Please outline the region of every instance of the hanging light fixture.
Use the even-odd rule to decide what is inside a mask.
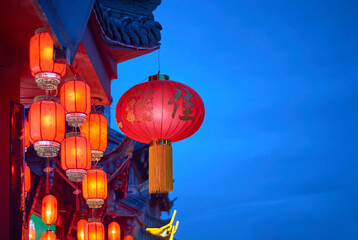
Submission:
[[[107,177],[105,172],[101,169],[91,169],[87,171],[87,175],[84,178],[82,185],[82,191],[84,199],[86,199],[87,205],[88,203],[89,208],[99,208],[103,206],[104,201],[107,197]]]
[[[44,232],[41,237],[41,240],[56,240],[56,234],[50,230],[48,230]]]
[[[191,88],[181,83],[169,80],[168,75],[157,75],[149,76],[149,81],[135,86],[128,90],[119,100],[116,109],[116,121],[121,131],[130,138],[143,143],[150,144],[149,151],[149,193],[166,193],[173,190],[172,156],[172,148],[171,143],[188,137],[195,133],[200,127],[204,118],[204,105],[202,100],[198,94]]]
[[[85,225],[89,222],[85,219],[80,219],[77,223],[77,239],[80,240],[85,240],[85,235],[84,233],[85,229]]]
[[[120,225],[116,222],[115,223],[114,221],[110,223],[108,227],[108,240],[120,240],[121,233],[120,229]]]
[[[30,145],[29,130],[29,123],[26,119],[25,121],[24,130],[24,141],[25,151],[26,153],[27,149]]]
[[[92,161],[99,161],[105,151],[107,147],[107,120],[103,115],[95,113],[90,113],[87,117],[86,121],[84,123],[81,127],[81,131],[91,143],[92,155]]]
[[[31,171],[29,167],[25,164],[24,171],[24,180],[25,194],[26,194],[30,191],[31,187]]]
[[[124,240],[133,240],[133,237],[130,235],[126,235],[124,238]]]
[[[35,240],[36,236],[35,224],[34,223],[31,219],[29,222],[29,240]]]
[[[66,80],[62,86],[60,90],[60,95],[61,103],[65,108],[67,112],[66,115],[66,120],[70,126],[77,127],[81,126],[86,119],[86,117],[91,111],[91,94],[90,87],[86,84],[84,79],[80,77],[75,76]]]
[[[66,71],[66,64],[56,63],[54,62],[53,57],[54,44],[52,38],[48,32],[41,32],[41,30],[37,30],[34,36],[30,40],[29,56],[31,73],[35,78],[35,80],[39,87],[44,90],[55,90],[60,82]]]
[[[105,238],[105,232],[104,225],[97,219],[89,219],[88,223],[85,226],[84,234],[85,238],[85,240],[104,240]]]
[[[41,96],[37,96],[34,100],[35,102],[30,106],[29,115],[30,137],[34,143],[34,147],[40,157],[56,157],[60,148],[60,142],[64,139],[65,135],[65,110],[62,105],[58,103],[58,99],[52,96],[46,95]]]
[[[54,224],[56,222],[57,218],[57,199],[53,195],[49,194],[45,196],[42,201],[42,219],[45,224],[50,225]]]
[[[66,138],[61,142],[61,167],[65,170],[68,177],[70,181],[81,182],[86,174],[86,171],[90,169],[92,164],[91,157],[91,147],[90,143],[84,136],[84,135],[78,132],[71,132],[66,134]]]

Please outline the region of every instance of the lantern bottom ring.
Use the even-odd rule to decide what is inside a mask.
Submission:
[[[86,202],[88,204],[89,208],[101,208],[104,203],[104,200],[102,199],[97,198],[93,198],[91,199],[87,199]]]
[[[99,161],[102,156],[103,158],[103,152],[98,150],[93,150],[91,151],[92,153],[92,161],[98,162]]]
[[[70,126],[75,127],[79,127],[85,122],[86,118],[86,114],[84,113],[70,113],[66,114],[66,120]]]
[[[34,77],[35,77],[35,80],[39,88],[40,88],[43,90],[56,90],[58,85],[59,84],[61,80],[61,76],[59,74],[51,72],[39,72],[41,73],[36,73]]]
[[[67,171],[66,169],[66,174],[69,180],[73,182],[82,182],[84,177],[85,177],[86,173],[86,170],[82,169],[68,169]]]
[[[41,157],[56,157],[60,148],[60,144],[56,142],[52,141],[41,140],[34,143],[34,149],[37,151],[37,155]]]

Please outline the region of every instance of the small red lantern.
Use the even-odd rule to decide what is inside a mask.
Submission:
[[[105,151],[107,147],[107,119],[102,115],[100,114],[92,113],[87,116],[87,117],[86,121],[84,123],[81,128],[81,132],[85,134],[86,138],[91,142],[92,154],[92,161],[99,161]]]
[[[198,94],[191,88],[179,82],[171,81],[167,75],[156,75],[149,77],[149,82],[142,83],[135,86],[128,90],[119,100],[116,109],[116,121],[121,131],[128,137],[140,142],[150,144],[149,151],[149,193],[165,193],[173,190],[172,161],[172,150],[171,143],[188,137],[195,133],[200,127],[204,118],[204,105],[202,100]]]
[[[58,103],[56,98],[52,96],[45,95],[43,96],[39,96],[35,98],[35,102],[30,106],[29,115],[30,137],[34,143],[34,147],[38,155],[42,157],[56,157],[60,147],[60,142],[64,139],[65,135],[65,110],[62,105]]]
[[[91,168],[92,161],[91,160],[91,147],[90,143],[84,136],[77,132],[71,132],[66,134],[67,137],[61,142],[61,167],[65,170],[68,177],[70,181],[81,182],[86,174],[87,170]]]
[[[84,233],[85,229],[85,225],[89,222],[85,219],[80,219],[77,224],[77,236],[78,240],[85,240],[85,235]]]
[[[91,208],[99,208],[103,205],[104,201],[107,197],[107,178],[106,174],[103,170],[99,169],[91,169],[87,171],[87,174],[83,180],[82,189],[83,196],[87,203],[90,209]]]
[[[31,172],[30,168],[26,165],[25,164],[24,171],[24,179],[25,193],[28,193],[30,191],[31,187]]]
[[[130,235],[126,235],[124,238],[124,240],[133,240],[133,237]]]
[[[84,234],[85,238],[83,239],[88,240],[104,240],[105,238],[105,229],[103,224],[97,220],[93,219],[89,219],[89,221],[85,226]]]
[[[25,151],[26,153],[27,149],[30,145],[29,130],[29,123],[26,119],[25,121],[24,130],[24,141]]]
[[[111,222],[108,227],[108,240],[120,240],[121,233],[120,230],[120,225],[116,222]]]
[[[91,94],[90,87],[86,84],[84,79],[79,77],[71,77],[73,78],[66,79],[66,82],[62,86],[60,90],[60,95],[61,103],[65,108],[67,112],[66,115],[66,120],[70,126],[77,127],[81,126],[86,119],[86,116],[90,113],[91,109]]]
[[[56,240],[56,234],[51,231],[52,230],[48,230],[44,232],[41,237],[41,240]]]
[[[32,74],[35,78],[35,80],[40,88],[44,90],[55,90],[60,82],[66,71],[66,64],[55,63],[53,59],[53,54],[54,44],[52,38],[48,32],[41,32],[37,31],[35,35],[30,39],[29,57],[30,63],[30,67]]]
[[[34,223],[31,219],[29,222],[29,240],[35,240],[36,236],[35,224]]]
[[[57,199],[53,195],[49,194],[45,196],[42,201],[42,219],[45,224],[50,225],[54,224],[56,222],[57,218]]]

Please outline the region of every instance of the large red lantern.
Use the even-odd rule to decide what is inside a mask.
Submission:
[[[87,203],[90,208],[99,208],[103,206],[104,201],[107,197],[107,178],[106,174],[103,170],[99,169],[91,169],[87,171],[87,175],[84,178],[82,185],[82,190],[83,196]]]
[[[91,94],[90,87],[86,84],[84,79],[79,77],[75,77],[66,79],[65,83],[61,86],[60,93],[61,104],[64,106],[67,112],[66,115],[66,119],[69,125],[74,127],[78,127],[82,125],[82,124],[86,119],[87,114],[89,114],[91,110]]]
[[[108,227],[108,240],[120,240],[121,233],[120,230],[120,225],[116,222],[111,222]]]
[[[95,113],[90,113],[87,117],[86,121],[84,123],[81,127],[81,131],[91,143],[92,153],[92,161],[99,161],[105,151],[107,147],[107,120],[103,115]]]
[[[83,239],[88,240],[104,240],[105,238],[105,229],[103,224],[97,220],[93,219],[89,219],[89,221],[85,226],[84,234],[85,238]]]
[[[85,239],[85,235],[84,233],[85,229],[85,225],[89,222],[85,219],[80,219],[77,224],[77,239],[79,240],[83,240]]]
[[[198,94],[191,88],[181,83],[169,80],[168,75],[155,75],[150,77],[148,82],[142,83],[135,86],[128,90],[119,100],[116,109],[116,121],[121,131],[127,136],[139,142],[150,144],[149,151],[149,193],[158,193],[169,192],[173,190],[172,164],[172,151],[171,142],[179,141],[192,135],[200,128],[204,118],[204,105],[202,100]]]
[[[48,230],[44,232],[41,237],[41,240],[56,240],[56,234],[50,230]]]
[[[52,38],[48,32],[37,32],[30,40],[29,56],[31,73],[35,78],[35,80],[40,88],[46,90],[55,90],[60,82],[62,76],[64,76],[66,69],[66,65],[59,63],[55,63],[53,59],[54,45]]]
[[[91,168],[92,163],[91,158],[91,147],[90,143],[84,136],[77,132],[71,132],[66,134],[67,137],[61,142],[61,167],[65,170],[68,177],[70,181],[81,182],[86,174],[87,170]]]
[[[57,218],[57,199],[53,195],[49,194],[45,196],[42,201],[42,219],[45,224],[50,225],[54,224],[56,222]]]
[[[30,168],[26,165],[25,164],[24,171],[24,181],[25,193],[28,193],[30,191],[31,187],[31,172]]]
[[[35,102],[30,106],[29,115],[30,137],[34,143],[34,147],[38,155],[42,157],[56,157],[60,147],[60,142],[64,139],[65,135],[65,110],[63,106],[57,102],[59,100],[52,96],[45,95],[43,96],[39,96],[35,98]]]
[[[29,222],[29,238],[27,239],[31,240],[35,240],[36,236],[35,224],[34,223],[31,219]]]
[[[133,240],[133,237],[130,235],[126,235],[124,238],[124,240]]]

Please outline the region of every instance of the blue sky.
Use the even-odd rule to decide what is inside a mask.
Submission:
[[[154,13],[156,18],[162,25],[161,72],[170,75],[171,79],[191,86],[202,96],[206,109],[206,117],[200,130],[190,138],[173,144],[174,154],[174,191],[169,197],[179,197],[174,206],[178,211],[180,223],[176,238],[182,240],[203,239],[207,240],[226,239],[261,240],[358,239],[358,147],[358,112],[357,108],[358,96],[358,37],[357,18],[358,6],[355,1],[256,1],[211,0],[201,1],[182,0],[178,1],[164,1]],[[112,82],[113,108],[124,91],[158,71],[157,52],[118,65],[118,79]],[[118,130],[112,111],[111,126]]]

